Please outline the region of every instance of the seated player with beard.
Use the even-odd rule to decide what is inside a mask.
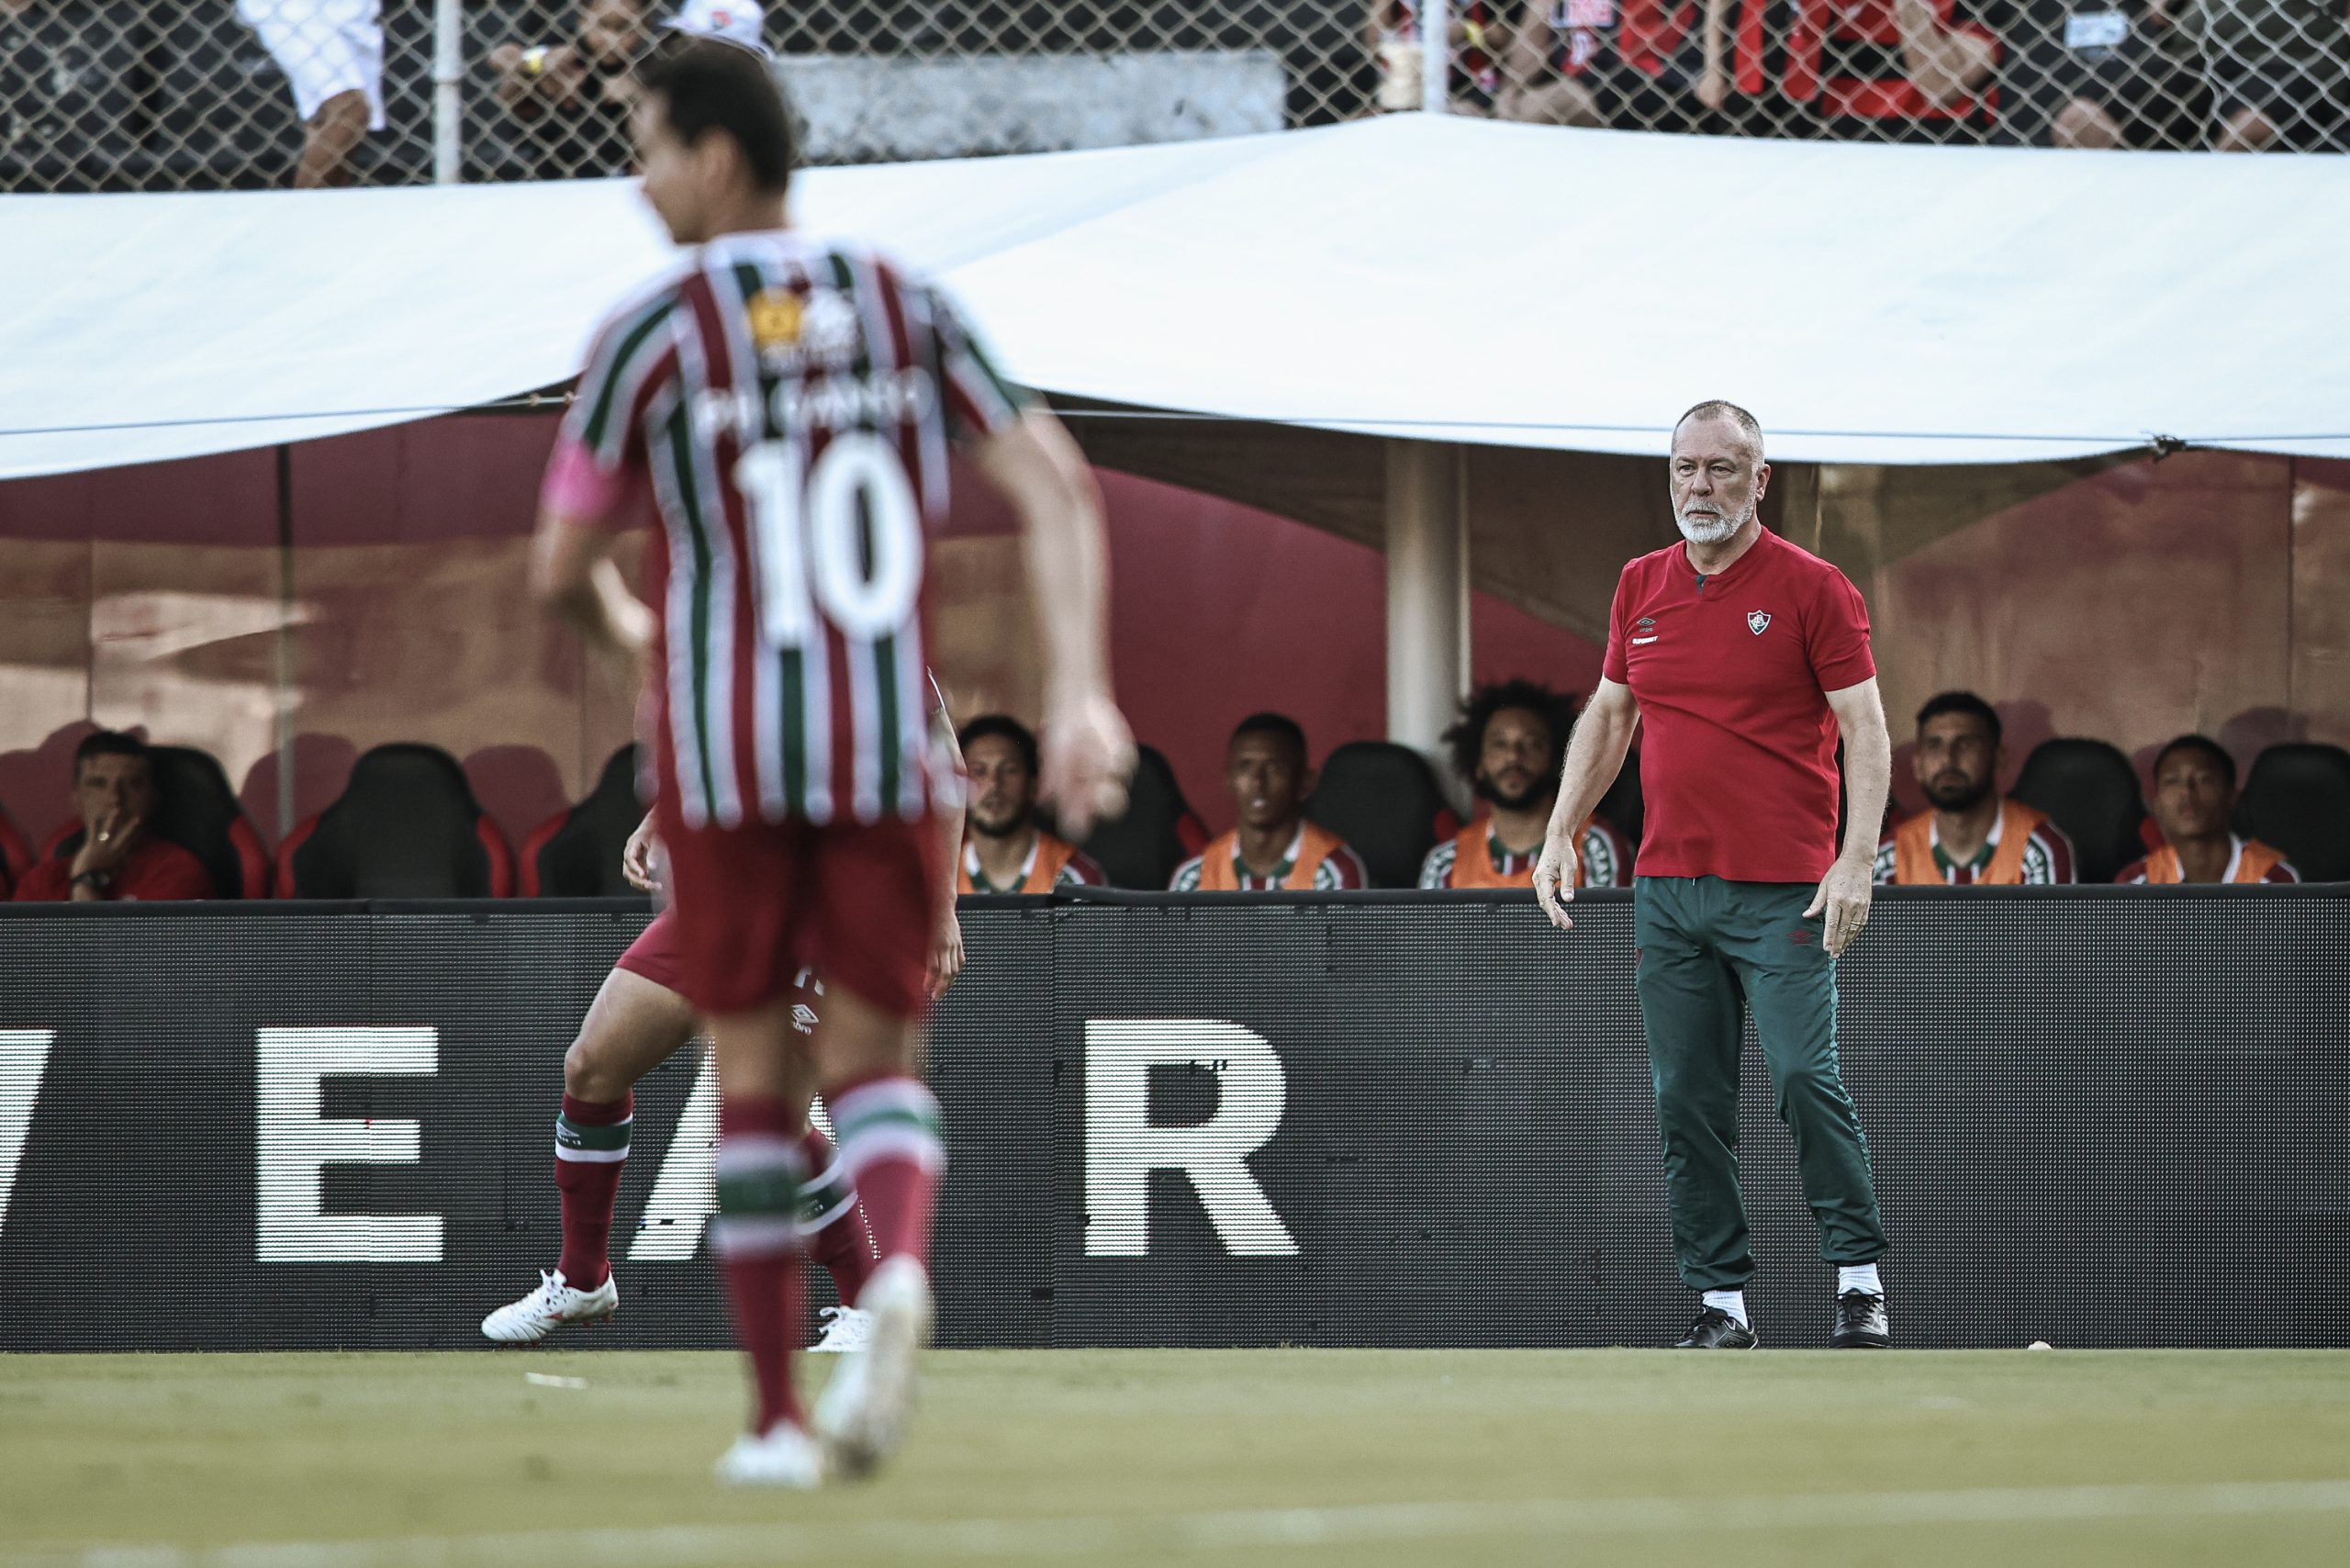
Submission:
[[[991,714],[974,719],[961,730],[959,737],[968,774],[967,835],[961,851],[958,893],[1044,893],[1060,886],[1102,886],[1106,880],[1099,866],[1074,846],[1040,828],[1035,819],[1040,760],[1037,742],[1032,731],[1006,715]]]
[[[1436,845],[1425,859],[1417,885],[1424,889],[1529,888],[1555,801],[1574,714],[1570,699],[1531,680],[1513,679],[1478,689],[1462,704],[1460,719],[1444,734],[1457,770],[1471,780],[1478,799],[1490,808],[1453,838]],[[1583,826],[1574,872],[1578,888],[1629,886],[1632,855],[1615,829],[1594,815]]]
[[[1989,704],[1971,692],[1945,692],[1931,699],[1919,710],[1914,759],[1915,778],[1932,807],[1884,835],[1874,863],[1874,880],[1881,885],[2066,885],[2076,880],[2074,847],[2066,835],[2044,814],[2020,801],[1997,796],[1994,787],[2004,760],[2001,721]]]

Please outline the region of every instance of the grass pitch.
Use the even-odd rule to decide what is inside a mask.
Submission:
[[[2350,1562],[2350,1352],[1758,1353],[1269,1351],[963,1352],[932,1358],[922,1424],[903,1459],[877,1483],[811,1495],[721,1492],[709,1469],[740,1418],[743,1383],[731,1354],[576,1353],[0,1357],[0,1562],[142,1568],[448,1568],[532,1561],[583,1568],[730,1563],[931,1564],[945,1562],[1500,1565],[1518,1563],[2027,1565]],[[586,1388],[543,1386],[525,1374],[585,1379]]]

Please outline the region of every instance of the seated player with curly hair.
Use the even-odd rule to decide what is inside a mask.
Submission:
[[[1529,887],[1558,790],[1575,710],[1570,698],[1537,682],[1516,678],[1479,688],[1462,704],[1460,719],[1444,734],[1456,767],[1488,808],[1452,839],[1437,844],[1424,862],[1418,884],[1422,889]],[[1628,886],[1633,857],[1620,834],[1595,815],[1583,824],[1575,872],[1578,887]]]

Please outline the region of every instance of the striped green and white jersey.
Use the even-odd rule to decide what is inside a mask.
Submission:
[[[1008,427],[1026,406],[943,294],[865,246],[781,231],[724,235],[621,307],[599,332],[548,470],[547,508],[584,524],[620,526],[646,494],[656,515],[648,580],[660,627],[649,696],[655,789],[673,791],[686,825],[912,819],[927,812],[934,783],[924,688],[923,590],[926,539],[947,511],[949,449]]]

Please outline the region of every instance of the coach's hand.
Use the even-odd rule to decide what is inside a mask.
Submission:
[[[1573,898],[1573,879],[1569,871],[1572,857],[1579,852],[1575,846],[1562,843],[1554,835],[1548,835],[1534,873],[1533,883],[1539,905],[1551,924],[1561,931],[1572,929],[1573,923],[1565,907]]]
[[[1867,923],[1873,896],[1873,865],[1840,858],[1830,868],[1804,913],[1805,918],[1826,913],[1823,946],[1831,958],[1841,957]]]
[[[1126,722],[1106,692],[1091,692],[1048,702],[1040,740],[1043,773],[1040,794],[1055,806],[1058,827],[1069,840],[1081,841],[1098,822],[1121,816],[1126,809],[1128,786],[1136,760],[1136,746]]]
[[[624,880],[640,890],[658,894],[662,890],[655,863],[659,846],[653,814],[648,813],[628,839],[623,850],[622,868]]]

